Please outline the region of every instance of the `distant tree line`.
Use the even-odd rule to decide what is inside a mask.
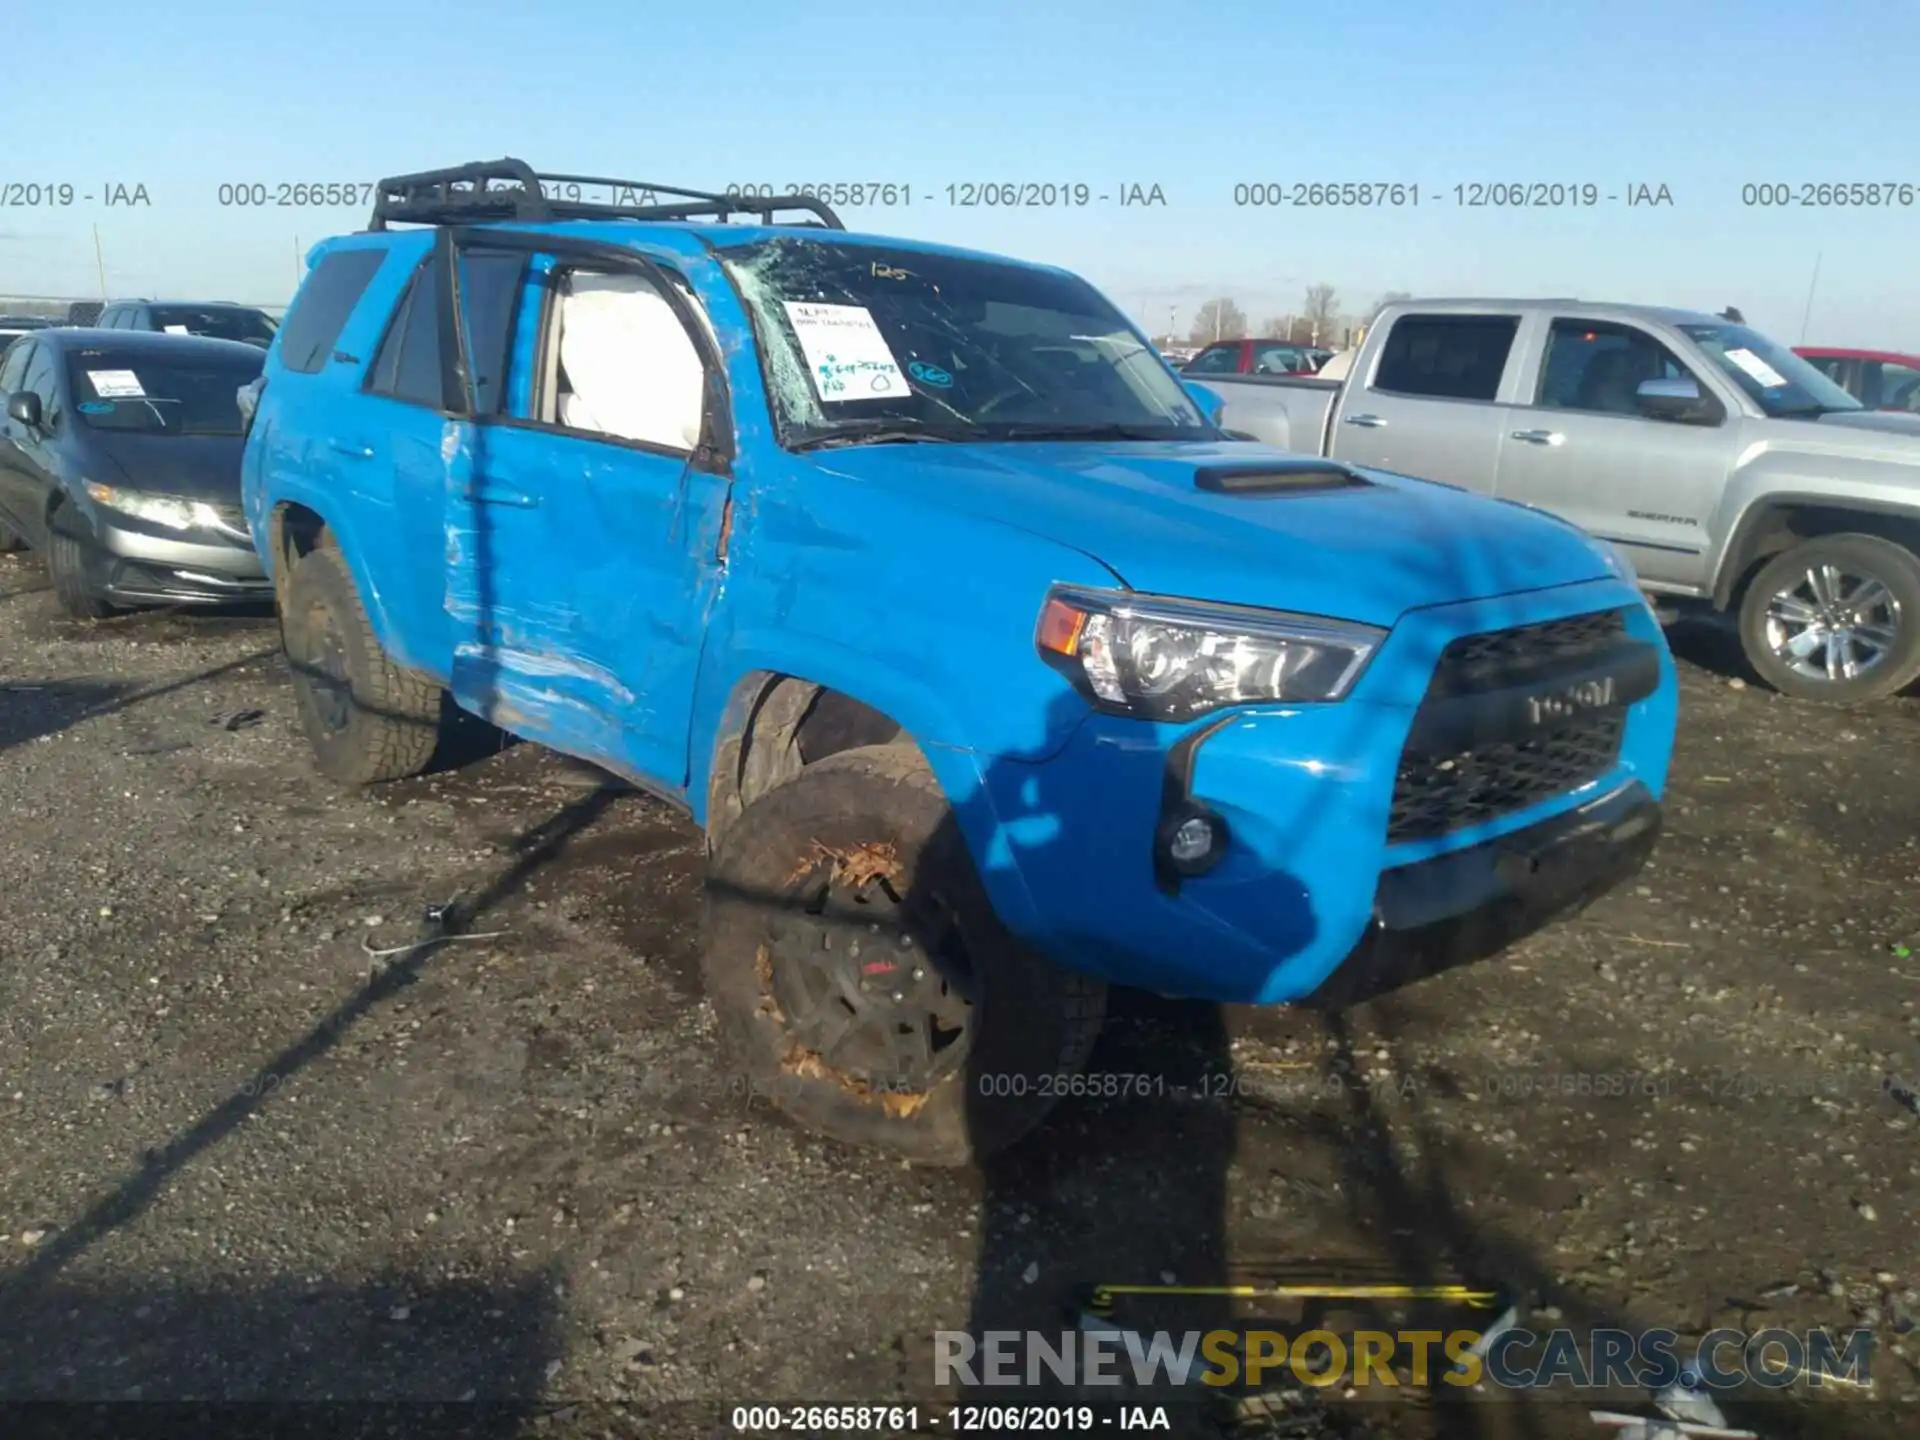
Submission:
[[[1344,310],[1334,285],[1322,283],[1308,286],[1298,313],[1267,317],[1256,329],[1238,302],[1230,296],[1215,297],[1201,304],[1187,337],[1190,344],[1200,346],[1223,340],[1246,338],[1278,339],[1292,343],[1342,348],[1387,305],[1412,298],[1410,292],[1390,291],[1379,297],[1366,311],[1356,315]]]

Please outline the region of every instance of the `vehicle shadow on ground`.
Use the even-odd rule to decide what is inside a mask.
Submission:
[[[72,1265],[152,1210],[179,1174],[273,1104],[275,1094],[348,1037],[354,1026],[371,1012],[416,984],[444,951],[446,941],[471,929],[473,922],[522,889],[535,873],[558,857],[574,837],[595,823],[619,795],[608,788],[591,792],[519,835],[508,867],[474,895],[457,900],[438,916],[419,946],[390,961],[372,963],[370,978],[305,1033],[257,1066],[258,1083],[250,1081],[163,1144],[146,1150],[138,1170],[119,1181],[70,1225],[57,1229],[38,1244],[24,1261],[0,1273],[0,1318],[57,1314],[83,1326],[105,1324],[97,1305],[108,1303],[104,1295],[88,1300],[86,1291],[64,1277]],[[150,1301],[121,1295],[112,1303],[137,1307]],[[456,1288],[449,1303],[457,1310],[468,1303]],[[256,1343],[242,1334],[229,1343],[245,1347]],[[523,1329],[544,1334],[546,1320]],[[482,1385],[482,1393],[500,1393],[497,1385]],[[518,1394],[538,1394],[536,1381]],[[60,1309],[59,1295],[70,1297]]]
[[[177,680],[149,686],[113,681],[0,682],[0,750],[41,739],[97,718],[123,711],[135,705],[235,673],[276,655],[272,648],[254,651],[232,661],[204,669]]]
[[[1758,688],[1768,688],[1748,660],[1740,641],[1736,620],[1732,617],[1710,613],[1683,612],[1664,627],[1668,644],[1676,657],[1724,680],[1735,679]]]
[[[9,1436],[248,1435],[442,1435],[503,1440],[524,1433],[549,1371],[561,1353],[555,1284],[558,1276],[537,1273],[456,1281],[393,1272],[356,1285],[288,1279],[258,1286],[169,1283],[134,1285],[64,1280],[7,1305],[0,1323],[0,1424]]]

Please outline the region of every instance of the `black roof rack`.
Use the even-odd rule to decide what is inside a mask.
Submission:
[[[628,219],[644,221],[714,221],[727,224],[734,215],[757,217],[762,224],[794,223],[844,231],[845,225],[825,203],[811,196],[732,195],[605,177],[537,174],[524,160],[504,158],[383,179],[378,184],[369,231],[383,231],[392,223],[442,225],[511,220],[539,222],[572,219]],[[581,199],[579,191],[602,186],[616,198],[610,203]],[[812,219],[782,222],[775,217],[797,211]]]

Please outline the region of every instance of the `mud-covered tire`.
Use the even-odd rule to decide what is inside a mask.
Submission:
[[[1105,985],[1061,969],[1014,940],[995,915],[943,793],[914,745],[890,744],[857,748],[820,759],[756,800],[726,829],[709,862],[704,982],[719,1019],[728,1060],[746,1090],[807,1130],[930,1165],[966,1165],[1004,1149],[1035,1128],[1088,1058],[1105,1016]],[[917,1016],[931,1021],[937,1009],[955,1021],[929,1064],[861,1064],[859,1047],[881,1033],[905,1047]],[[811,1023],[835,1004],[848,1014],[870,1003],[881,1020],[851,1024],[849,1037],[827,1044]],[[807,984],[835,965],[859,996]],[[795,1004],[812,993],[833,993],[833,1004]]]
[[[281,606],[282,642],[292,675],[297,711],[321,772],[342,785],[362,786],[409,777],[423,772],[438,746],[445,707],[444,691],[435,682],[397,666],[380,645],[344,558],[338,550],[324,545],[298,560],[290,573]]]
[[[1875,701],[1896,694],[1920,678],[1920,558],[1896,543],[1867,534],[1838,534],[1809,539],[1773,557],[1755,574],[1744,595],[1739,614],[1739,635],[1747,660],[1766,683],[1786,695],[1819,702],[1838,703]],[[1869,608],[1875,631],[1890,634],[1877,662],[1853,677],[1832,678],[1805,673],[1779,652],[1778,646],[1799,632],[1801,612],[1816,613],[1821,599],[1804,577],[1817,573],[1827,587],[1859,596],[1867,591],[1848,588],[1873,581],[1886,602]],[[1835,605],[1849,609],[1844,592]]]
[[[97,620],[109,616],[114,608],[88,586],[85,574],[85,552],[83,544],[77,537],[55,528],[49,536],[46,557],[47,568],[57,603],[64,614],[74,619]]]
[[[26,549],[26,544],[23,538],[3,521],[0,521],[0,554],[14,553]]]

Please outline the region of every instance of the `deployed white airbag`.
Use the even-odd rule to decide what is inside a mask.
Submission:
[[[682,450],[693,450],[699,443],[704,387],[700,356],[677,316],[655,287],[639,276],[571,275],[560,303],[560,362],[564,383],[558,418],[563,425]]]

